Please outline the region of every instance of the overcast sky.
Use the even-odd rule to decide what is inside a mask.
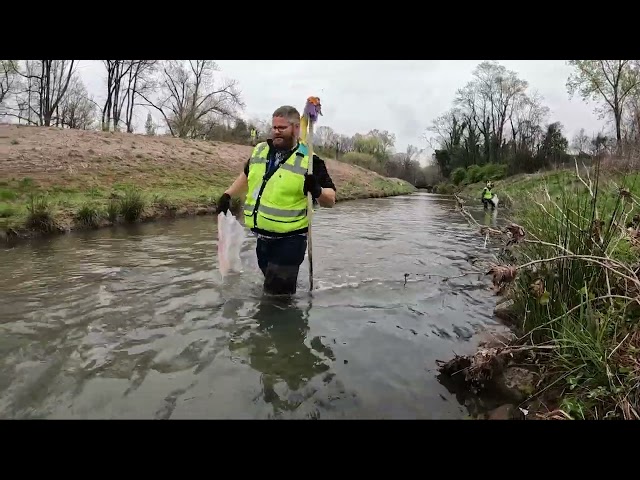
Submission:
[[[451,108],[456,90],[472,80],[472,71],[482,60],[301,60],[295,61],[273,60],[219,60],[220,75],[238,80],[246,106],[243,117],[267,120],[275,108],[284,104],[290,104],[302,110],[306,98],[311,95],[320,96],[324,112],[317,125],[326,125],[343,134],[365,133],[372,129],[388,130],[396,135],[396,151],[404,151],[409,144],[432,151],[422,137],[432,120]],[[544,98],[544,104],[550,108],[549,121],[560,121],[569,140],[583,127],[589,136],[604,128],[606,124],[593,113],[594,105],[585,103],[579,98],[569,99],[565,84],[571,70],[563,60],[499,60],[500,64],[518,73],[519,77],[529,82],[529,90],[537,90]],[[89,91],[99,101],[104,99],[105,69],[101,61],[79,61],[79,71]],[[139,107],[137,128],[142,129],[147,111]]]

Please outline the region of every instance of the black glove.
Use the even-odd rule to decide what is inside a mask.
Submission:
[[[220,213],[225,213],[229,210],[231,202],[231,198],[229,194],[225,193],[220,197],[220,198],[217,203],[216,216]]]
[[[312,198],[317,199],[322,193],[322,188],[319,183],[317,178],[313,175],[305,174],[305,180],[303,189],[303,193],[305,196],[309,192],[311,192]]]

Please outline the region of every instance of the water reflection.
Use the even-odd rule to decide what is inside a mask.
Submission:
[[[494,211],[488,210],[484,210],[483,214],[482,223],[484,226],[488,226],[494,228],[498,228],[498,213],[497,209],[493,210]]]
[[[308,321],[311,302],[303,309],[298,305],[296,300],[264,296],[256,306],[250,318],[256,322],[243,329],[239,329],[230,340],[229,349],[236,352],[244,352],[251,367],[261,374],[262,400],[272,406],[274,415],[277,416],[284,411],[294,411],[315,393],[313,389],[304,389],[310,380],[330,369],[329,360],[336,360],[330,348],[322,343],[319,337],[308,338],[309,326]]]

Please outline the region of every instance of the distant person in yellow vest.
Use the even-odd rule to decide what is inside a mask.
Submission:
[[[495,205],[492,200],[494,195],[492,191],[493,185],[491,181],[487,181],[485,187],[483,188],[481,201],[482,201],[485,210],[490,206],[492,210],[495,210]]]
[[[256,145],[257,139],[257,132],[255,128],[252,128],[250,133],[251,137],[251,143],[254,147]]]
[[[256,253],[259,267],[264,275],[264,293],[279,295],[289,295],[296,293],[298,273],[306,254],[308,225],[307,208],[307,193],[311,192],[314,202],[323,207],[331,207],[335,204],[336,188],[328,172],[324,161],[313,154],[313,175],[308,174],[309,157],[306,145],[299,143],[301,117],[297,109],[291,106],[282,106],[274,111],[272,118],[272,127],[269,139],[256,145],[242,172],[225,192],[218,201],[217,213],[225,212],[229,209],[232,197],[238,197],[246,193],[244,211],[244,223],[257,237]]]

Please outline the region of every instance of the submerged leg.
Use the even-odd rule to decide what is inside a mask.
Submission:
[[[259,268],[265,276],[268,263],[269,257],[269,246],[268,241],[258,237],[256,247],[256,254]]]
[[[307,241],[305,237],[300,235],[291,237],[287,237],[280,239],[269,240],[268,251],[266,257],[266,264],[264,286],[264,292],[273,295],[291,295],[296,293],[298,275],[300,266],[304,260]]]
[[[270,263],[265,274],[264,289],[265,293],[272,295],[292,295],[296,293],[297,287],[297,282],[299,267],[294,265],[279,265]]]

